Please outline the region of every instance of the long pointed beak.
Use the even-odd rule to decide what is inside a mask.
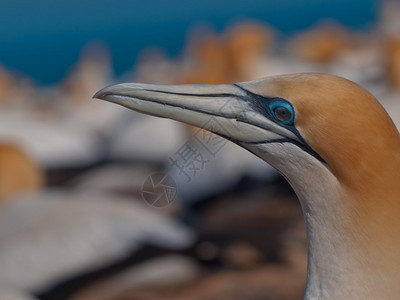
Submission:
[[[94,98],[100,99],[119,104],[136,111],[155,116],[169,118],[202,128],[217,134],[224,136],[237,142],[251,143],[282,138],[282,134],[287,135],[286,131],[278,132],[281,130],[275,124],[259,114],[249,105],[248,96],[244,90],[235,85],[158,85],[135,83],[125,83],[106,87],[95,94]]]

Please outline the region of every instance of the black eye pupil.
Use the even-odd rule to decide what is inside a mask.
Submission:
[[[286,121],[290,120],[292,116],[290,111],[286,107],[280,106],[279,106],[274,109],[274,113],[277,119],[281,121]]]

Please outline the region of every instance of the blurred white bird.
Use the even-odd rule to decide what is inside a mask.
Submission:
[[[145,244],[153,245],[168,249],[180,249],[190,245],[194,237],[192,232],[184,226],[161,212],[129,199],[110,199],[99,194],[77,193],[66,193],[62,191],[53,191],[22,198],[6,205],[0,212],[0,286],[11,287],[21,291],[33,292],[47,288],[64,279],[107,265],[122,258]]]

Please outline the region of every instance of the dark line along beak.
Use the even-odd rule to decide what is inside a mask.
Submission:
[[[270,120],[255,110],[249,105],[248,96],[244,90],[235,85],[158,85],[135,83],[125,83],[106,87],[95,94],[94,98],[100,99],[119,104],[136,111],[150,115],[172,119],[202,128],[231,139],[240,143],[255,143],[290,139],[300,142],[294,133]]]

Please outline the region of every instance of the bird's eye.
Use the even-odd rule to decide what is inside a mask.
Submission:
[[[284,102],[276,102],[271,105],[271,110],[273,115],[276,120],[286,125],[290,125],[293,124],[294,118],[294,114],[292,106],[288,103]]]

